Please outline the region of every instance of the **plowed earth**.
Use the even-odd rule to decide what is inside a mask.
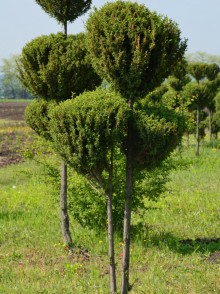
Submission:
[[[18,163],[22,161],[22,158],[18,151],[19,148],[18,143],[23,140],[21,130],[20,132],[20,127],[25,125],[24,120],[24,113],[25,109],[29,102],[0,102],[0,168],[9,165]]]

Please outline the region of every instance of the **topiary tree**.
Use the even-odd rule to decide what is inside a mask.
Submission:
[[[43,0],[36,0],[36,3],[40,5],[44,11],[54,18],[63,25],[64,34],[67,38],[67,22],[73,22],[78,17],[83,14],[89,9],[91,4],[91,0],[49,0],[51,1]],[[69,230],[69,221],[67,205],[67,167],[65,163],[66,162],[62,162],[61,169],[61,189],[60,194],[61,214],[61,218],[62,230],[64,238],[64,242],[67,243],[72,244],[72,242]],[[68,82],[66,79],[66,83]]]
[[[216,139],[218,139],[218,133],[220,130],[220,92],[218,92],[215,97],[214,99],[215,105],[215,112],[213,116],[212,125],[213,132],[215,135]]]
[[[49,119],[47,116],[48,109],[50,104],[47,105],[47,102],[59,103],[59,102],[70,98],[81,93],[86,90],[91,90],[101,83],[101,79],[94,71],[89,60],[85,44],[85,37],[83,33],[74,36],[70,35],[67,37],[60,33],[47,36],[42,36],[35,39],[30,42],[23,48],[21,56],[18,61],[19,77],[24,86],[35,96],[40,97],[44,100],[38,101],[28,107],[26,113],[26,118],[29,124],[37,133],[46,137],[46,139],[50,138],[47,122]],[[61,168],[61,195],[60,199],[61,205],[61,221],[64,243],[71,245],[72,241],[69,229],[69,224],[67,206],[67,165],[63,162]]]
[[[159,142],[164,142],[163,148],[157,148],[157,145],[151,144],[147,146],[146,139],[150,142],[155,130],[159,130],[162,125],[155,123],[154,127],[151,125],[151,117],[146,119],[146,109],[143,107],[136,112],[135,110],[137,101],[160,84],[171,72],[176,65],[183,57],[186,46],[186,41],[181,41],[180,32],[176,24],[166,17],[161,17],[154,12],[150,12],[144,5],[139,5],[136,3],[117,1],[118,2],[105,4],[100,10],[96,10],[91,14],[86,26],[87,30],[87,42],[89,50],[91,54],[93,66],[102,78],[111,84],[115,91],[119,93],[124,98],[132,112],[127,125],[127,134],[126,139],[123,144],[126,157],[126,193],[124,215],[124,241],[123,264],[122,293],[127,293],[129,289],[130,234],[131,208],[134,172],[138,170],[160,162],[154,162],[154,159],[158,157],[162,160],[168,155],[172,148],[170,146],[170,140],[160,140]],[[177,132],[178,127],[173,129],[174,135],[179,139],[181,132]],[[155,135],[153,142],[157,142],[158,137]],[[163,133],[165,139],[168,128]],[[152,126],[152,132],[148,127]],[[163,121],[162,116],[159,121]],[[178,123],[176,119],[176,127]],[[177,138],[174,142],[178,142]]]
[[[112,206],[113,190],[113,163],[115,154],[115,150],[118,144],[125,137],[127,121],[130,114],[130,110],[125,101],[119,96],[113,93],[99,89],[93,92],[87,92],[77,97],[73,100],[68,101],[61,104],[50,113],[51,119],[50,129],[56,148],[59,153],[75,170],[84,175],[95,190],[106,196],[107,200],[108,222],[109,250],[110,266],[111,288],[111,293],[116,293],[116,280],[115,269],[114,250]]]
[[[206,107],[209,113],[209,129],[211,133],[211,117],[214,110],[214,98],[218,89],[219,85],[219,80],[218,75],[219,69],[217,64],[209,64],[202,62],[192,62],[188,64],[187,70],[190,75],[194,80],[186,85],[183,90],[183,94],[186,98],[191,99],[191,103],[189,105],[189,110],[196,111],[196,138],[197,142],[196,147],[196,155],[199,155],[200,145],[200,136],[201,138],[200,130],[205,128],[200,127],[201,119],[201,111]]]
[[[212,122],[213,118],[213,115],[215,111],[215,97],[218,91],[220,84],[220,75],[219,77],[220,67],[215,63],[211,63],[213,64],[207,64],[206,72],[206,76],[208,80],[206,83],[207,93],[206,102],[206,106],[208,110],[208,114],[209,118],[208,123],[209,128],[209,132],[210,142],[212,139],[212,125],[214,126]]]

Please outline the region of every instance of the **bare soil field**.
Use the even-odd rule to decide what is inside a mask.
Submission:
[[[29,102],[0,102],[0,168],[11,164],[15,164],[21,162],[22,158],[18,151],[19,149],[19,144],[25,140],[25,136],[22,132],[21,127],[25,125],[24,118],[24,113],[25,109]]]
[[[24,120],[24,111],[26,107],[28,104],[28,102],[0,102],[0,120],[3,119],[11,120],[22,121]]]

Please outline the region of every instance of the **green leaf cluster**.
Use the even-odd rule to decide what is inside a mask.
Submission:
[[[126,126],[130,111],[125,101],[119,96],[112,92],[97,89],[96,91],[83,93],[74,99],[60,103],[60,105],[54,108],[50,113],[51,119],[50,127],[52,136],[57,150],[67,162],[77,170],[85,174],[91,174],[100,176],[105,169],[108,169],[109,161],[109,153],[112,147],[123,139],[126,134]]]
[[[55,100],[58,102],[71,98],[72,95],[78,95],[87,90],[94,90],[101,82],[100,77],[96,74],[91,65],[85,45],[85,37],[83,33],[76,35],[70,35],[67,37],[63,34],[60,33],[47,36],[41,36],[31,41],[23,48],[21,56],[18,61],[19,79],[23,84],[34,96],[42,98],[48,101],[51,100]]]
[[[135,3],[120,1],[113,3],[108,3],[99,10],[95,10],[91,15],[86,25],[87,31],[87,44],[92,57],[92,62],[94,67],[103,79],[110,83],[116,91],[126,98],[138,99],[139,97],[143,97],[157,86],[167,77],[182,58],[186,47],[186,42],[181,40],[180,35],[180,31],[175,23],[166,17],[159,16],[155,12],[151,12],[143,5],[139,5]]]
[[[39,4],[45,12],[49,14],[51,17],[55,17],[59,22],[63,24],[67,22],[72,22],[77,18],[89,10],[91,5],[92,0],[62,0],[64,1],[56,0],[35,0],[37,4]]]
[[[49,113],[50,108],[52,108],[56,106],[56,102],[54,101],[49,102],[43,99],[39,99],[35,100],[26,107],[25,112],[25,119],[27,123],[39,136],[44,138],[47,140],[51,141],[52,139],[50,134],[49,123],[50,122]]]
[[[180,141],[182,136],[185,129],[185,121],[183,116],[174,110],[170,109],[161,103],[155,103],[151,104],[148,99],[144,99],[135,109],[133,115],[134,120],[133,129],[133,138],[134,142],[133,147],[133,158],[134,166],[138,169],[151,169],[151,168],[159,165],[176,147]]]

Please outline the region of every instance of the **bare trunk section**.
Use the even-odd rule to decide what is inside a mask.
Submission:
[[[209,138],[211,143],[212,139],[212,122],[211,124],[212,120],[212,112],[213,111],[209,110]]]
[[[64,34],[67,38],[67,20],[64,24]]]
[[[69,228],[69,223],[68,206],[67,197],[68,199],[67,192],[67,164],[63,161],[62,160],[61,167],[61,177],[60,196],[60,209],[61,227],[62,231],[63,239],[64,244],[67,244],[72,250],[73,244]],[[63,24],[64,28],[63,26],[65,36],[67,37],[67,21],[64,21],[66,22]]]
[[[113,219],[112,203],[113,189],[113,149],[111,152],[111,160],[109,174],[109,186],[107,194],[107,205],[108,225],[108,235],[109,249],[110,269],[110,292],[111,294],[115,294],[117,292],[116,281],[116,271],[115,262],[114,243],[114,238]]]
[[[197,107],[196,122],[196,155],[198,156],[200,152],[200,136],[199,127],[200,119],[199,115],[200,111],[199,107],[199,103],[197,101]]]
[[[190,145],[190,135],[188,131],[187,133],[187,145],[188,149]]]
[[[124,243],[123,254],[123,262],[122,277],[122,281],[121,294],[127,294],[129,290],[129,277],[130,255],[130,242],[131,234],[130,229],[131,219],[131,215],[132,193],[133,189],[132,156],[132,145],[133,147],[132,138],[132,132],[131,125],[129,122],[128,126],[127,143],[126,165],[126,194],[124,212],[124,224],[123,239]],[[129,107],[132,108],[132,103],[133,102],[129,101]]]
[[[72,240],[69,229],[69,218],[68,213],[67,194],[67,166],[65,162],[63,161],[62,160],[61,167],[61,178],[60,197],[60,207],[61,225],[63,237],[63,242],[71,247],[72,247]]]

